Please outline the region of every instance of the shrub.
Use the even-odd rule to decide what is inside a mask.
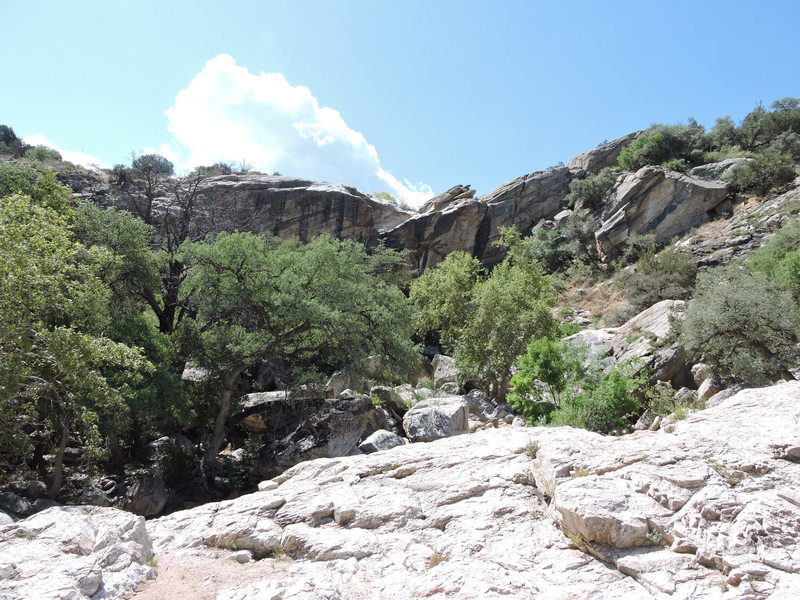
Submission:
[[[672,159],[661,164],[661,166],[667,169],[683,173],[685,173],[689,170],[690,166],[687,160],[680,158],[675,158],[677,159]]]
[[[636,394],[647,385],[647,377],[642,373],[636,373],[632,365],[621,365],[605,375],[600,375],[596,383],[580,393],[567,397],[563,405],[551,414],[552,423],[556,425],[567,425],[604,433],[608,433],[614,429],[627,427],[641,409],[641,403]]]
[[[45,163],[44,162],[62,161],[62,155],[56,150],[43,145],[39,145],[28,148],[25,153],[25,158],[33,161]]]
[[[756,271],[763,273],[775,281],[791,293],[796,300],[800,302],[800,222],[794,221],[785,225],[769,238],[762,248],[750,254],[747,260],[748,265]]]
[[[792,182],[796,175],[792,161],[788,156],[778,154],[767,153],[759,155],[752,161],[745,165],[732,171],[727,179],[737,191],[754,193],[760,195],[764,195],[774,188],[782,186]]]
[[[690,253],[676,248],[670,248],[658,253],[651,247],[642,255],[632,272],[625,272],[620,277],[620,283],[626,293],[628,301],[637,312],[665,299],[687,299],[694,288],[697,274],[697,267]]]
[[[518,370],[512,377],[513,392],[509,394],[508,400],[515,410],[532,423],[548,415],[562,404],[562,398],[568,387],[581,373],[581,362],[572,349],[560,342],[540,337],[529,344],[526,353],[517,361]]]
[[[716,376],[724,379],[755,384],[764,384],[783,376],[793,366],[798,355],[798,332],[800,328],[800,318],[797,305],[788,291],[762,273],[752,272],[741,266],[730,265],[701,274],[698,283],[699,293],[689,302],[681,329],[681,341],[691,359],[709,364]]]
[[[566,198],[566,204],[571,207],[588,208],[595,208],[602,202],[606,195],[616,182],[618,173],[614,169],[607,167],[595,175],[589,175],[583,179],[573,179],[568,186],[570,191]]]
[[[647,165],[655,165],[660,164],[670,158],[664,140],[664,136],[659,133],[654,134],[644,134],[635,139],[632,143],[622,150],[618,158],[618,166],[622,169],[628,171],[635,171]]]

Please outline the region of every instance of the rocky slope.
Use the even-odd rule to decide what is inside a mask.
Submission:
[[[217,581],[207,596],[221,599],[416,598],[721,598],[797,598],[800,586],[800,381],[740,392],[715,407],[691,415],[667,432],[643,431],[615,438],[569,428],[508,427],[402,446],[369,455],[308,461],[261,485],[261,492],[184,511],[147,522],[148,539],[119,532],[138,531],[133,515],[123,524],[116,509],[50,509],[32,518],[0,528],[0,598],[119,598],[130,588],[110,583],[123,564],[140,578],[147,577],[148,540],[164,563],[198,564],[208,571],[215,561],[259,559],[244,565],[236,581]],[[60,584],[43,588],[42,556]],[[280,554],[289,555],[269,571],[262,566]],[[254,582],[247,569],[259,569],[260,579]]]

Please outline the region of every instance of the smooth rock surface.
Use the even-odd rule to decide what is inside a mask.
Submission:
[[[709,213],[726,199],[728,193],[727,186],[723,183],[696,178],[662,168],[648,166],[617,181],[603,210],[601,226],[595,233],[598,248],[607,261],[614,258],[620,247],[630,235],[653,234],[656,242],[667,242],[672,238],[709,220]]]

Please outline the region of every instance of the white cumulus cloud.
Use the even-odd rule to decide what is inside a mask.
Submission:
[[[64,160],[90,169],[99,168],[111,168],[98,158],[82,152],[65,150],[59,147],[50,141],[41,133],[23,137],[24,142],[33,146],[45,146],[53,149],[59,152]]]
[[[233,162],[246,161],[262,172],[278,171],[283,174],[337,183],[348,183],[367,193],[385,190],[416,207],[434,194],[429,186],[398,179],[382,167],[376,150],[361,133],[350,128],[337,110],[322,106],[307,87],[291,85],[281,73],[251,73],[227,54],[221,54],[207,62],[187,87],[178,94],[174,105],[166,111],[169,130],[186,153],[179,166],[187,169],[220,161]]]

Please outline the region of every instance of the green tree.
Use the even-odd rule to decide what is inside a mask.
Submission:
[[[297,240],[266,239],[245,233],[219,234],[213,242],[188,244],[184,248],[184,260],[191,266],[183,292],[191,296],[197,320],[186,323],[184,335],[191,345],[189,356],[216,376],[219,382],[220,393],[213,430],[207,441],[206,461],[212,465],[227,433],[227,422],[239,377],[248,366],[261,360],[277,361],[292,366],[286,377],[296,385],[314,379],[315,375],[341,369],[358,372],[368,356],[381,356],[399,373],[407,372],[418,358],[411,341],[411,307],[399,289],[371,273],[371,258],[360,244],[322,236],[303,246]]]
[[[452,350],[462,337],[464,329],[468,326],[469,315],[474,309],[471,300],[474,288],[483,277],[479,261],[465,252],[457,251],[450,254],[435,268],[427,270],[411,284],[410,299],[414,306],[414,328],[423,335],[430,331],[439,331],[442,345]]]
[[[523,240],[515,230],[508,228],[502,231],[502,244],[510,247],[506,259],[494,269],[489,277],[482,277],[476,260],[463,253],[452,253],[444,261],[412,283],[411,298],[416,310],[415,324],[420,334],[433,330],[440,330],[443,343],[452,349],[459,368],[469,377],[474,379],[494,398],[505,400],[512,366],[531,338],[549,336],[556,326],[548,311],[554,300],[553,289],[534,255],[534,250],[530,238]]]
[[[546,338],[538,338],[530,342],[526,352],[517,363],[518,369],[511,379],[512,392],[508,396],[509,402],[528,422],[533,424],[542,419],[546,420],[552,411],[561,406],[568,388],[582,375],[583,369],[579,358],[572,348],[559,341]]]
[[[24,154],[26,159],[38,162],[48,162],[61,161],[63,156],[56,150],[43,145],[29,147]]]
[[[53,498],[59,491],[63,475],[63,457],[70,435],[79,435],[88,447],[99,448],[98,435],[113,431],[124,408],[122,404],[127,385],[150,367],[139,351],[113,341],[104,336],[109,323],[108,306],[110,292],[98,275],[98,271],[109,259],[108,253],[95,249],[89,249],[75,242],[69,224],[71,211],[59,212],[26,196],[15,195],[0,199],[0,281],[0,311],[4,315],[0,327],[0,430],[4,457],[19,460],[31,452],[30,440],[21,435],[22,425],[46,427],[41,437],[55,444],[55,464],[49,494]]]
[[[664,140],[664,136],[660,133],[653,134],[643,134],[636,138],[633,142],[623,149],[618,158],[618,165],[622,170],[631,171],[635,171],[647,165],[657,165],[669,159],[669,154]]]
[[[800,319],[798,308],[789,292],[762,273],[754,273],[739,265],[718,268],[700,275],[697,294],[688,304],[685,319],[682,324],[681,342],[692,359],[709,363],[717,376],[725,379],[756,384],[764,384],[786,375],[788,369],[796,365]]]

